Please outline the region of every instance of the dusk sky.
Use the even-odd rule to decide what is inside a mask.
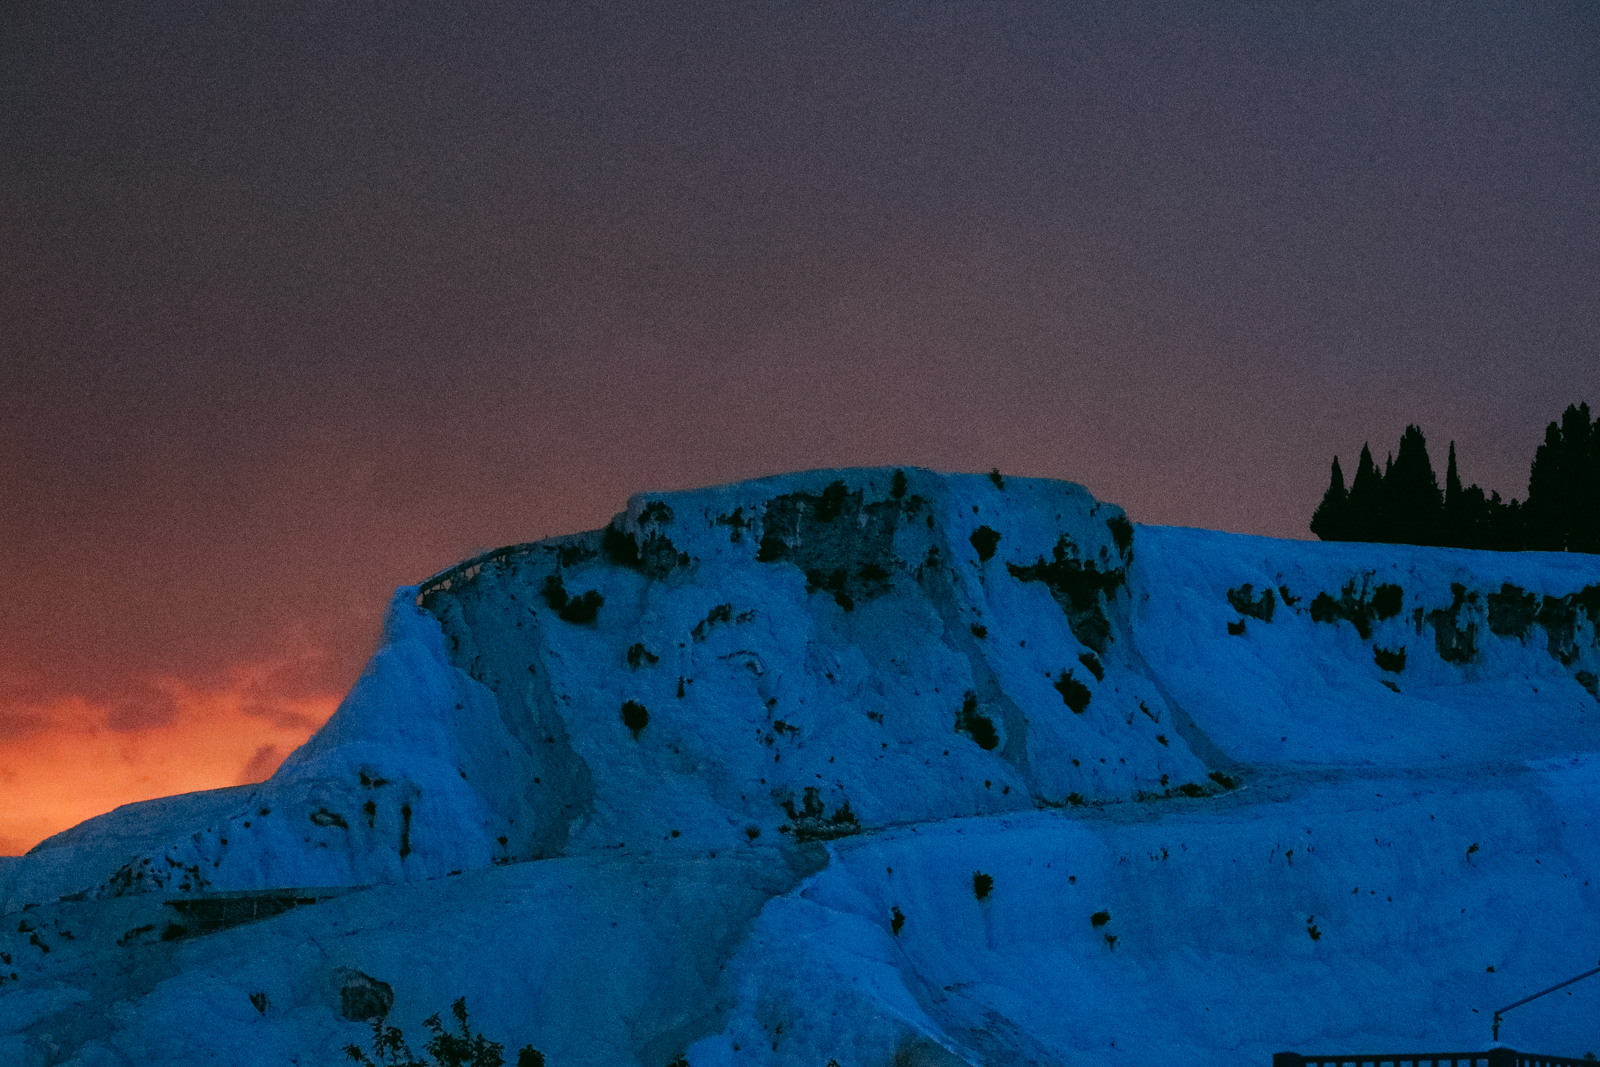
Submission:
[[[374,647],[389,594],[478,550],[603,525],[635,491],[694,487],[804,468],[893,464],[1071,479],[1144,521],[1302,538],[1336,452],[1350,469],[1364,440],[1382,459],[1409,421],[1424,427],[1438,469],[1453,438],[1466,480],[1521,498],[1543,426],[1571,402],[1600,402],[1600,13],[1594,3],[1474,5],[1370,4],[273,4],[8,4],[0,18],[0,779],[0,855],[131,799],[259,780],[328,716]]]

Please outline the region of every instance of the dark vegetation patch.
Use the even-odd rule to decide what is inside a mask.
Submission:
[[[903,927],[905,922],[905,916],[897,905],[892,907],[891,912],[891,926],[893,935],[897,936]]]
[[[1246,623],[1243,619],[1227,623],[1227,631],[1230,635],[1237,636],[1241,636],[1245,634],[1246,630]]]
[[[1453,599],[1450,608],[1436,609],[1427,613],[1425,617],[1428,624],[1434,627],[1436,650],[1445,663],[1464,664],[1469,662],[1476,656],[1476,622],[1468,622],[1465,628],[1461,627],[1459,616],[1464,606],[1477,602],[1477,593],[1469,592],[1461,583],[1452,583],[1451,587]]]
[[[1131,560],[1134,531],[1132,524],[1124,515],[1117,515],[1106,520],[1106,524],[1120,555],[1126,560]]]
[[[1229,603],[1243,616],[1255,618],[1268,623],[1272,621],[1276,605],[1275,595],[1270,588],[1262,591],[1259,597],[1254,597],[1252,583],[1245,583],[1240,586],[1227,591],[1226,596]]]
[[[1197,798],[1205,795],[1204,787],[1196,783],[1191,782],[1184,783],[1176,787],[1178,792],[1187,797],[1192,798]]]
[[[1297,596],[1291,594],[1286,585],[1279,585],[1278,591],[1281,598],[1286,607],[1293,607],[1300,602],[1301,597]]]
[[[806,590],[809,595],[823,590],[831,593],[835,601],[842,610],[849,612],[854,609],[855,602],[849,591],[849,578],[847,570],[839,569],[828,573],[818,570],[809,570],[805,571],[807,581]]]
[[[1546,629],[1548,653],[1565,666],[1570,666],[1578,657],[1578,650],[1575,638],[1577,619],[1577,604],[1575,594],[1564,597],[1545,596],[1538,614],[1538,622]]]
[[[780,828],[780,832],[790,834],[799,842],[831,840],[858,833],[860,829],[858,818],[851,810],[848,800],[844,800],[831,816],[827,814],[825,803],[821,800],[818,788],[808,786],[804,790],[801,806],[797,811],[793,797],[785,790],[774,793],[788,816],[789,822]]]
[[[562,574],[558,571],[548,576],[541,591],[548,606],[557,612],[559,618],[570,623],[585,624],[594,622],[605,598],[596,590],[589,590],[576,597],[570,596],[565,588]]]
[[[1600,680],[1595,673],[1584,670],[1575,672],[1575,680],[1595,699],[1600,700]]]
[[[649,713],[645,706],[633,700],[623,702],[621,706],[621,717],[624,724],[631,732],[636,741],[640,733],[649,724]]]
[[[636,670],[643,666],[656,664],[659,660],[659,656],[649,651],[643,643],[635,643],[627,650],[626,659],[630,669]]]
[[[355,972],[354,979],[364,979],[376,992],[349,981],[341,992],[341,1014],[353,1021],[371,1021],[373,1032],[371,1057],[359,1045],[349,1044],[343,1050],[347,1059],[365,1067],[501,1067],[506,1063],[503,1044],[471,1030],[465,998],[459,998],[450,1007],[458,1023],[454,1030],[446,1029],[437,1012],[423,1021],[429,1036],[424,1046],[426,1059],[418,1058],[409,1047],[400,1028],[385,1025],[387,1014],[394,1000],[390,985]],[[545,1056],[530,1044],[516,1054],[516,1067],[545,1067]],[[352,999],[351,989],[359,1000]]]
[[[743,507],[739,506],[732,513],[720,515],[714,520],[716,524],[730,527],[730,543],[741,543],[743,539],[743,533],[748,524],[743,513]]]
[[[582,541],[571,541],[557,545],[556,552],[559,565],[563,567],[572,567],[596,557],[597,551]]]
[[[1104,668],[1098,657],[1092,652],[1084,652],[1078,657],[1081,664],[1085,666],[1098,681],[1104,681]]]
[[[1406,650],[1403,646],[1398,649],[1386,649],[1378,647],[1374,647],[1374,661],[1379,668],[1390,673],[1400,673],[1404,671],[1406,664]]]
[[[1093,928],[1098,929],[1109,923],[1111,917],[1109,911],[1105,910],[1101,910],[1092,914],[1090,918],[1091,924]]]
[[[693,639],[700,642],[705,641],[712,627],[718,624],[747,623],[754,618],[754,610],[734,614],[731,603],[724,603],[712,608],[706,617],[697,624],[691,632]]]
[[[1068,535],[1062,534],[1053,548],[1053,561],[1047,562],[1041,558],[1034,564],[1023,566],[1007,563],[1008,573],[1021,582],[1044,582],[1065,614],[1074,635],[1082,644],[1103,655],[1110,638],[1110,625],[1103,608],[1102,594],[1106,599],[1113,596],[1126,580],[1126,568],[1100,570],[1095,560],[1080,561],[1078,548]]]
[[[640,516],[639,525],[669,523],[673,521],[675,515],[669,505],[661,501],[652,501],[647,503]]]
[[[971,535],[969,539],[977,553],[980,561],[985,562],[992,558],[1001,539],[1001,534],[988,526],[984,525],[978,527]]]
[[[1091,691],[1081,682],[1077,680],[1071,670],[1065,670],[1054,684],[1054,687],[1062,697],[1064,703],[1076,714],[1082,714],[1090,704],[1092,696]]]
[[[1235,778],[1220,771],[1213,771],[1207,776],[1225,790],[1233,790],[1239,785],[1239,781]]]
[[[962,708],[956,717],[955,728],[958,732],[965,733],[981,748],[990,752],[999,745],[999,737],[992,720],[978,711],[978,702],[974,692],[969,691],[965,694]]]
[[[1511,583],[1503,583],[1499,593],[1491,593],[1486,596],[1487,620],[1491,632],[1498,636],[1512,636],[1524,640],[1538,613],[1538,597]]]
[[[976,638],[983,639],[987,638],[987,629],[984,625],[975,623],[971,625],[971,632]]]
[[[619,566],[639,571],[654,580],[663,579],[675,568],[689,565],[690,561],[688,554],[678,551],[667,535],[652,529],[641,544],[634,533],[625,533],[614,525],[608,525],[602,536],[602,550],[610,561]],[[641,517],[641,530],[645,521]]]
[[[997,489],[1004,490],[1005,486],[1004,479],[998,468],[993,468],[989,474],[989,477]]]
[[[1369,584],[1373,575],[1368,573],[1357,579],[1353,578],[1343,586],[1338,599],[1325,592],[1319,592],[1312,602],[1310,612],[1313,620],[1320,623],[1334,623],[1342,619],[1351,623],[1364,640],[1372,638],[1372,620],[1384,621],[1399,614],[1403,601],[1403,590],[1399,585],[1384,583],[1369,591]]]
[[[820,494],[798,493],[776,497],[766,502],[762,522],[762,534],[755,559],[760,562],[789,562],[806,574],[808,593],[827,592],[844,611],[852,611],[856,603],[891,591],[890,572],[901,564],[892,551],[894,534],[902,515],[910,515],[922,502],[917,496],[864,503],[862,491],[851,492],[843,481],[832,482]]]
[[[1596,629],[1596,641],[1600,645],[1600,582],[1586,587],[1577,593],[1573,595],[1578,604],[1584,609],[1591,623]]]
[[[976,899],[981,901],[987,898],[992,891],[994,883],[993,877],[980,871],[973,871],[973,891]]]
[[[898,500],[902,499],[906,495],[907,489],[907,480],[903,470],[897,469],[894,473],[892,480],[890,494],[893,499]]]

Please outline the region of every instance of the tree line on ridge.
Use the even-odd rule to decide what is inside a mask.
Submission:
[[[1337,455],[1333,461],[1329,487],[1310,521],[1310,531],[1325,541],[1361,541],[1513,551],[1532,550],[1600,553],[1600,417],[1592,420],[1586,403],[1567,407],[1560,421],[1550,423],[1532,461],[1526,501],[1503,501],[1498,492],[1487,493],[1476,484],[1462,487],[1452,441],[1443,490],[1438,484],[1421,428],[1409,424],[1401,438],[1398,454],[1391,454],[1380,471],[1364,443],[1353,480],[1347,488]]]

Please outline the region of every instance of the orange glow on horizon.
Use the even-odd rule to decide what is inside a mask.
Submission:
[[[263,698],[259,681],[266,671],[242,667],[223,690],[198,690],[171,679],[159,684],[172,698],[177,711],[165,724],[120,732],[107,725],[107,709],[74,696],[25,710],[48,725],[25,734],[0,741],[0,855],[19,855],[48,837],[93,816],[136,801],[263,780],[330,717],[341,699],[332,695]]]

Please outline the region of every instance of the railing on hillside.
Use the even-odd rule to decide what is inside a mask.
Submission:
[[[541,542],[529,542],[498,548],[461,562],[434,575],[420,583],[418,593],[418,605],[431,593],[447,591],[456,583],[470,581],[486,565],[496,561],[527,554],[537,547]]]
[[[1273,1067],[1594,1067],[1595,1061],[1590,1059],[1569,1058],[1522,1052],[1507,1048],[1493,1048],[1483,1052],[1450,1052],[1428,1053],[1308,1055],[1286,1052],[1274,1053]]]

